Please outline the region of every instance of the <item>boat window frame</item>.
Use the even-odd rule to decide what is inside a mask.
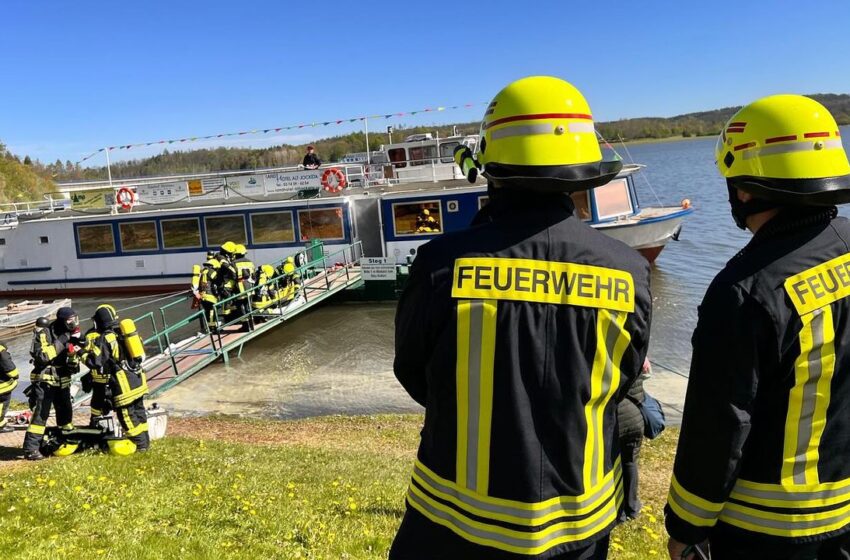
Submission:
[[[438,147],[433,144],[425,144],[418,146],[414,146],[408,147],[408,151],[409,163],[411,167],[428,165],[440,158]],[[422,157],[418,157],[414,158],[414,150],[422,150]],[[433,154],[427,155],[424,153],[429,150],[433,150]]]
[[[201,249],[205,247],[204,242],[205,236],[201,226],[200,216],[183,216],[185,217],[162,218],[158,218],[160,238],[162,243],[161,251],[184,251],[197,249]],[[166,237],[163,225],[165,222],[186,221],[191,221],[195,220],[198,230],[198,240],[199,244],[195,246],[167,247],[166,242]]]
[[[236,217],[241,218],[244,237],[244,241],[231,238],[225,240],[240,244],[250,245],[250,239],[248,236],[248,227],[246,221],[246,213],[229,213],[213,214],[207,214],[203,215],[203,237],[202,241],[205,247],[219,247],[224,241],[217,243],[211,243],[209,239],[210,231],[207,222],[211,219],[216,219]]]
[[[250,227],[251,241],[251,246],[264,246],[287,245],[299,243],[298,239],[299,237],[296,228],[296,217],[292,209],[282,209],[282,210],[251,212],[248,215],[248,222]],[[258,241],[255,233],[253,217],[263,215],[278,215],[280,214],[289,214],[290,222],[290,227],[292,235],[292,240],[288,241]]]
[[[438,151],[438,157],[440,163],[447,163],[449,164],[454,163],[454,151],[459,145],[460,147],[460,142],[455,140],[444,142],[439,144]],[[452,146],[452,148],[447,155],[443,155],[443,146]]]
[[[160,251],[161,247],[160,242],[160,234],[156,219],[146,219],[144,220],[134,220],[116,221],[118,235],[117,235],[120,246],[120,250],[122,254],[127,253],[132,254],[155,251],[156,252]],[[129,249],[125,247],[123,237],[122,226],[129,225],[138,225],[141,224],[153,224],[153,230],[156,246],[153,248]]]
[[[83,258],[100,257],[114,255],[118,253],[117,246],[115,229],[112,222],[97,222],[95,223],[82,223],[74,224],[74,230],[75,242],[78,256]],[[107,228],[110,232],[112,243],[112,249],[105,251],[84,251],[82,247],[82,239],[80,235],[80,230],[86,228]]]
[[[347,239],[346,232],[346,226],[345,222],[346,218],[346,210],[344,205],[334,205],[332,206],[327,206],[311,208],[312,207],[300,208],[296,208],[296,215],[298,226],[297,237],[298,243],[301,243],[312,240],[312,238],[304,238],[301,222],[301,213],[306,212],[323,211],[332,210],[340,212],[339,218],[341,229],[341,237],[319,237],[318,239],[325,241],[344,241]]]
[[[622,177],[614,179],[608,183],[590,190],[593,194],[592,198],[591,211],[594,222],[611,221],[623,216],[630,216],[635,214],[635,203],[632,196],[630,185],[627,177]],[[597,195],[600,189],[611,186],[616,182],[622,182],[625,188],[627,202],[628,200],[629,210],[624,212],[619,212],[601,215]]]
[[[438,198],[434,199],[430,199],[411,201],[402,200],[397,202],[393,201],[390,204],[390,211],[392,220],[393,236],[396,238],[420,238],[426,236],[430,236],[441,235],[445,233],[445,225],[443,217],[443,211],[441,199]],[[398,233],[395,207],[401,205],[420,205],[429,203],[435,203],[439,212],[439,216],[440,231],[436,232],[423,232],[403,233]]]
[[[481,195],[477,197],[478,207],[478,211],[479,211],[483,208],[488,204],[489,204],[490,199],[489,195]]]
[[[388,162],[395,168],[402,168],[407,167],[407,163],[408,155],[406,147],[395,147],[387,150],[387,156],[390,161]],[[399,160],[394,160],[392,154],[396,152],[400,150],[403,155],[403,159]]]

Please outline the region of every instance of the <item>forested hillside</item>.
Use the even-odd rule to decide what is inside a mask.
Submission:
[[[219,148],[184,151],[166,151],[159,155],[143,159],[117,162],[112,165],[113,178],[122,178],[260,168],[298,164],[302,159],[306,145],[289,145],[285,144],[262,149],[240,148]],[[726,108],[669,117],[646,117],[596,123],[598,131],[610,141],[715,135],[739,107]],[[43,176],[62,181],[78,179],[106,179],[106,167],[81,168],[68,161],[49,164],[30,162],[26,156],[23,163],[0,147],[0,164],[10,168],[4,183],[2,167],[0,170],[0,197],[25,193],[38,193],[51,188],[52,183]],[[312,142],[323,161],[338,161],[344,154],[366,151],[366,137],[362,131],[322,139]],[[460,135],[478,133],[479,122],[468,122],[454,125],[423,126],[398,129],[393,133],[393,140],[397,142],[411,134],[426,132],[436,133],[443,137],[450,135],[455,125]],[[814,94],[810,95],[825,105],[842,125],[850,123],[850,94]],[[374,150],[389,142],[388,134],[382,132],[369,134],[369,147]]]
[[[40,199],[43,194],[54,190],[53,181],[41,174],[35,169],[31,160],[27,157],[22,161],[8,151],[4,145],[0,142],[0,202],[32,201]]]

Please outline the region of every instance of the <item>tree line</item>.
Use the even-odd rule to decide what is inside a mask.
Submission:
[[[113,178],[117,179],[189,173],[201,173],[230,170],[241,170],[294,165],[300,163],[307,145],[282,144],[277,146],[256,149],[224,147],[183,151],[167,151],[151,157],[117,162],[111,166]],[[26,196],[35,198],[54,189],[53,181],[107,179],[106,167],[82,167],[71,162],[59,160],[46,164],[26,156],[22,159],[10,153],[0,143],[0,201],[16,200]],[[718,135],[723,126],[740,107],[729,107],[715,110],[685,114],[667,118],[659,117],[643,117],[596,123],[597,131],[609,141],[671,138]],[[366,136],[362,131],[311,141],[325,162],[339,161],[346,154],[366,151]],[[441,137],[450,136],[455,128],[462,135],[478,133],[480,122],[467,122],[453,125],[400,127],[393,132],[392,141],[399,142],[409,135],[430,132]],[[832,113],[840,125],[850,124],[850,94],[814,94],[809,96],[824,104]],[[390,142],[389,134],[383,131],[369,133],[369,147],[373,151]]]

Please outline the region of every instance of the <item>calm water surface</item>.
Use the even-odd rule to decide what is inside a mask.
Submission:
[[[346,414],[414,411],[419,409],[398,385],[392,374],[394,304],[325,306],[308,313],[246,346],[240,360],[233,360],[229,366],[213,365],[158,400],[174,411],[186,414],[212,412],[288,418],[337,413]],[[642,206],[657,205],[659,199],[666,204],[676,204],[688,197],[696,210],[687,220],[679,242],[670,242],[657,262],[652,275],[654,311],[650,357],[656,364],[686,374],[690,357],[690,337],[696,322],[696,309],[711,279],[748,240],[750,236],[736,228],[729,213],[725,183],[717,174],[713,160],[714,139],[644,144],[616,148],[625,158],[648,166],[636,179]],[[12,340],[10,346],[19,366],[26,363],[28,337]],[[81,316],[89,316],[96,303],[92,300],[78,300]],[[119,308],[134,305],[136,301],[115,302]],[[850,138],[850,127],[842,128],[842,138]],[[850,216],[846,206],[841,213]]]

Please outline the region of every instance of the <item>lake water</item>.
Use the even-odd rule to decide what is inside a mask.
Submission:
[[[233,360],[229,366],[213,365],[157,400],[174,411],[190,414],[208,412],[290,418],[334,413],[347,414],[414,411],[419,409],[402,390],[392,375],[394,304],[369,305],[328,305],[310,312],[246,346],[240,360]],[[652,276],[654,311],[650,358],[662,368],[686,375],[690,357],[690,337],[696,322],[696,310],[711,279],[751,236],[735,227],[729,212],[725,182],[718,176],[713,159],[714,138],[644,144],[615,147],[625,158],[648,166],[636,179],[642,206],[658,205],[657,197],[665,204],[676,204],[689,197],[696,211],[687,218],[679,242],[670,242],[656,263]],[[26,363],[27,336],[9,345],[20,366]],[[84,299],[76,303],[84,317],[90,315],[94,302]],[[850,127],[842,128],[842,138],[850,138]],[[135,301],[115,302],[120,309]],[[841,214],[850,214],[845,206]]]

